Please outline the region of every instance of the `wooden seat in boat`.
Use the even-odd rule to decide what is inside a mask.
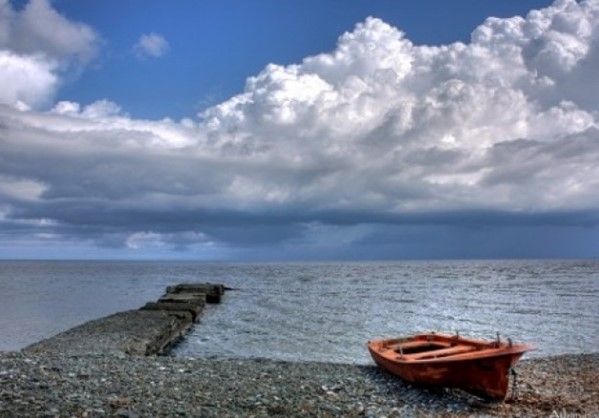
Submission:
[[[442,342],[438,341],[434,341],[434,342],[423,340],[419,340],[421,341],[415,341],[405,342],[398,344],[397,343],[397,347],[401,346],[403,350],[407,350],[415,348],[425,347],[430,346],[444,346],[449,347],[450,345],[451,344]]]
[[[465,345],[460,345],[441,349],[428,351],[419,353],[409,354],[404,355],[404,360],[417,360],[433,358],[442,357],[446,357],[452,355],[460,354],[468,352],[477,350],[477,346]]]
[[[423,340],[416,340],[418,341],[413,341],[397,343],[389,345],[388,348],[393,350],[398,353],[402,352],[406,354],[411,353],[419,353],[432,350],[438,350],[438,349],[451,347],[450,343],[435,341],[434,342]]]

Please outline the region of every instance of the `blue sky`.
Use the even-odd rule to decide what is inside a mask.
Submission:
[[[0,0],[0,221],[0,258],[233,259],[237,260],[599,257],[599,16],[599,0],[501,1],[202,1]]]

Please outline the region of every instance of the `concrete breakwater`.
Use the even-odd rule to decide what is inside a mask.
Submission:
[[[139,309],[121,312],[82,324],[48,339],[33,344],[23,349],[24,352],[33,353],[82,355],[95,354],[107,354],[152,355],[163,354],[186,334],[190,330],[194,323],[199,321],[206,304],[220,303],[225,291],[229,289],[222,284],[200,283],[184,283],[167,287],[165,293],[155,302],[148,302]]]

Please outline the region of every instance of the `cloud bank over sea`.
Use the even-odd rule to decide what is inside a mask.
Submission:
[[[539,242],[564,239],[580,243],[579,251],[597,236],[599,216],[599,0],[558,0],[549,7],[509,19],[489,18],[473,31],[470,42],[444,45],[415,45],[401,30],[372,16],[339,37],[336,48],[289,66],[270,64],[247,81],[243,92],[190,118],[146,120],[132,118],[108,97],[89,104],[53,100],[64,81],[85,70],[98,54],[102,39],[90,26],[62,17],[47,0],[32,0],[22,11],[15,11],[7,0],[0,0],[0,213],[0,250],[18,257],[22,248],[54,248],[57,254],[66,249],[78,257],[77,247],[113,255],[113,249],[135,257],[136,251],[162,255],[171,253],[210,257],[348,256],[366,255],[391,257],[508,255],[551,256],[553,248],[530,252]],[[497,234],[493,242],[484,239],[489,230]],[[456,240],[465,244],[460,250],[451,246]]]

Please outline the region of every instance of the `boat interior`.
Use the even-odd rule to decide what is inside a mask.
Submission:
[[[459,355],[491,348],[495,347],[499,347],[499,343],[491,343],[481,342],[459,338],[458,336],[422,336],[425,338],[419,338],[407,340],[394,340],[388,341],[387,348],[397,354],[401,360],[410,361],[441,358]]]

